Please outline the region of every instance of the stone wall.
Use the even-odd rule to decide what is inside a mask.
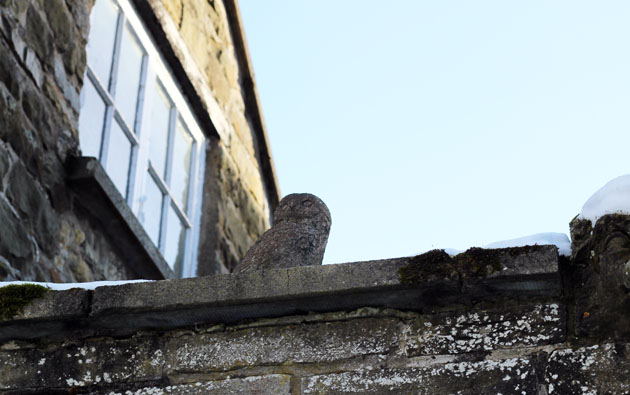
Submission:
[[[109,242],[101,225],[81,210],[67,185],[65,164],[68,157],[77,154],[79,97],[86,63],[84,49],[88,32],[89,11],[92,2],[64,0],[36,1],[0,0],[0,221],[3,227],[0,236],[0,279],[68,282],[132,278],[134,273],[123,264],[114,245]]]
[[[607,320],[608,307],[594,304],[603,294],[572,296],[583,284],[566,281],[574,275],[577,262],[558,257],[555,246],[542,246],[492,250],[472,249],[453,258],[439,251],[410,258],[325,266],[309,266],[190,279],[56,292],[26,301],[23,310],[0,324],[0,390],[9,393],[66,393],[147,394],[240,393],[283,394],[370,393],[555,394],[627,393],[630,389],[630,337],[622,330],[630,319],[628,311],[616,312],[617,325]],[[585,317],[608,323],[595,328],[581,325]],[[623,307],[629,298],[627,291],[618,302]]]
[[[77,282],[137,278],[142,276],[111,237],[112,230],[85,207],[85,200],[73,192],[68,180],[70,158],[80,154],[78,143],[78,126],[79,100],[86,64],[85,46],[89,31],[89,14],[93,1],[62,0],[31,1],[0,0],[0,221],[4,227],[0,235],[0,280],[30,280],[60,282]],[[225,8],[220,1],[209,2],[204,0],[164,1],[136,1],[161,48],[175,55],[168,59],[180,72],[176,74],[182,86],[194,85],[191,99],[210,122],[205,125],[210,141],[206,167],[200,251],[199,276],[230,270],[270,223],[270,212],[277,199],[273,172],[263,175],[261,163],[271,166],[270,158],[262,157],[260,139],[264,140],[264,125],[250,121],[250,117],[260,117],[257,107],[245,104],[247,94],[241,87],[244,72],[237,58]]]

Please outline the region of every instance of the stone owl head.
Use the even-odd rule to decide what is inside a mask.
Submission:
[[[315,195],[304,193],[286,195],[280,202],[274,213],[273,220],[275,225],[284,222],[291,222],[301,225],[313,227],[327,234],[329,232],[331,224],[331,215],[325,203]]]

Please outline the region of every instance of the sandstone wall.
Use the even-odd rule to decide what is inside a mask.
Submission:
[[[83,212],[66,183],[65,163],[68,157],[77,153],[79,100],[85,66],[85,49],[91,1],[57,0],[36,1],[0,0],[0,224],[0,279],[68,282],[132,278],[134,273],[124,266],[114,245],[109,242],[100,224]]]

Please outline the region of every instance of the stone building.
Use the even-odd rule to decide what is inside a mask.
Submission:
[[[229,272],[253,243],[268,227],[279,193],[236,0],[48,0],[42,1],[0,0],[0,271],[0,279],[70,282],[143,278],[154,279],[198,276]]]
[[[13,285],[0,288],[0,393],[17,394],[361,394],[628,394],[630,388],[630,216],[613,214],[600,218],[594,226],[590,221],[573,221],[572,257],[560,256],[553,245],[492,249],[474,248],[452,257],[439,249],[414,257],[322,266],[306,266],[85,289],[51,291],[37,285]]]
[[[414,257],[334,265],[258,270],[227,274],[270,223],[270,214],[278,201],[278,192],[236,0],[0,0],[0,279],[72,282],[97,280],[185,278],[82,289],[51,290],[34,284],[0,286],[0,394],[305,394],[360,393],[563,394],[630,393],[630,216],[615,214],[572,222],[572,256],[561,256],[553,245],[486,250],[474,248],[452,257],[439,249]]]

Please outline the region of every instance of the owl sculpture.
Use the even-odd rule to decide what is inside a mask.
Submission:
[[[274,213],[273,220],[273,226],[262,235],[259,239],[248,251],[245,256],[233,272],[247,272],[260,269],[281,268],[309,265],[321,265],[331,226],[331,218],[329,210],[322,200],[311,194],[289,194],[281,200]]]

